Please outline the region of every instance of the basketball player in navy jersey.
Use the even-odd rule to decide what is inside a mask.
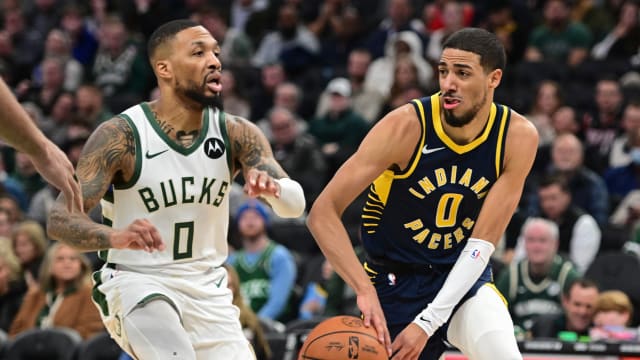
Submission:
[[[489,260],[519,201],[525,180],[534,160],[538,141],[537,131],[524,117],[505,106],[493,103],[494,91],[500,83],[505,65],[504,48],[496,36],[484,30],[469,28],[453,33],[443,45],[443,52],[438,65],[440,93],[415,101],[391,111],[371,130],[356,152],[339,170],[317,199],[309,215],[308,224],[322,250],[334,268],[356,292],[358,306],[367,325],[373,326],[395,360],[416,359],[438,359],[445,349],[446,340],[473,360],[521,359],[507,307],[493,285]],[[369,192],[362,213],[361,236],[367,259],[363,266],[357,259],[340,218],[347,205],[368,186]]]
[[[256,359],[240,325],[238,309],[232,305],[232,295],[226,284],[227,272],[222,266],[228,256],[227,235],[229,219],[229,192],[234,175],[242,172],[248,196],[264,198],[281,217],[297,217],[304,211],[305,203],[301,186],[289,178],[273,157],[268,141],[255,125],[244,119],[222,112],[220,106],[221,79],[220,46],[205,28],[190,20],[175,20],[162,25],[149,38],[148,52],[161,94],[158,100],[134,106],[99,126],[86,143],[77,167],[84,199],[84,209],[88,211],[101,202],[104,224],[94,223],[86,214],[70,213],[63,205],[61,196],[52,211],[47,225],[51,237],[86,251],[99,251],[106,265],[93,275],[94,285],[93,299],[110,334],[124,350],[138,360],[194,359]]]

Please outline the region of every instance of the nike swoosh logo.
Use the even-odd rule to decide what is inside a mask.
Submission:
[[[170,149],[165,149],[165,150],[152,154],[150,154],[148,150],[145,156],[147,159],[151,159],[164,153],[165,152],[166,152]]]
[[[431,323],[431,321],[427,319],[425,319],[422,315],[421,317],[420,315],[419,320],[429,323]]]
[[[224,276],[216,283],[215,284],[217,288],[220,288],[221,285],[223,280],[224,280]]]
[[[445,147],[441,147],[437,148],[428,149],[427,145],[425,145],[422,150],[422,153],[426,155],[427,154],[428,154],[439,151],[445,149]]]

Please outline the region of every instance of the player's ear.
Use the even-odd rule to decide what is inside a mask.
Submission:
[[[498,87],[501,81],[502,76],[503,72],[501,69],[496,69],[492,71],[491,71],[489,75],[489,87],[494,89]]]
[[[170,78],[172,75],[172,70],[170,62],[165,60],[159,60],[155,62],[154,67],[155,72],[159,79],[160,78]]]

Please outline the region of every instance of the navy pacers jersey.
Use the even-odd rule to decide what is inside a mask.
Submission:
[[[438,94],[412,102],[418,115],[422,132],[419,143],[407,168],[403,172],[385,171],[371,185],[362,213],[361,235],[366,252],[373,259],[383,259],[400,263],[422,265],[452,265],[458,257],[472,231],[487,193],[500,175],[503,165],[505,141],[511,110],[505,106],[492,103],[490,115],[485,128],[479,136],[469,144],[459,146],[443,132]]]

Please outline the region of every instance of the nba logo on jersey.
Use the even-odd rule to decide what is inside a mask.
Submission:
[[[396,285],[396,277],[394,273],[388,273],[388,284],[392,286],[395,285]]]
[[[471,258],[475,260],[476,259],[478,258],[480,254],[480,250],[476,249],[474,249],[471,254]]]

